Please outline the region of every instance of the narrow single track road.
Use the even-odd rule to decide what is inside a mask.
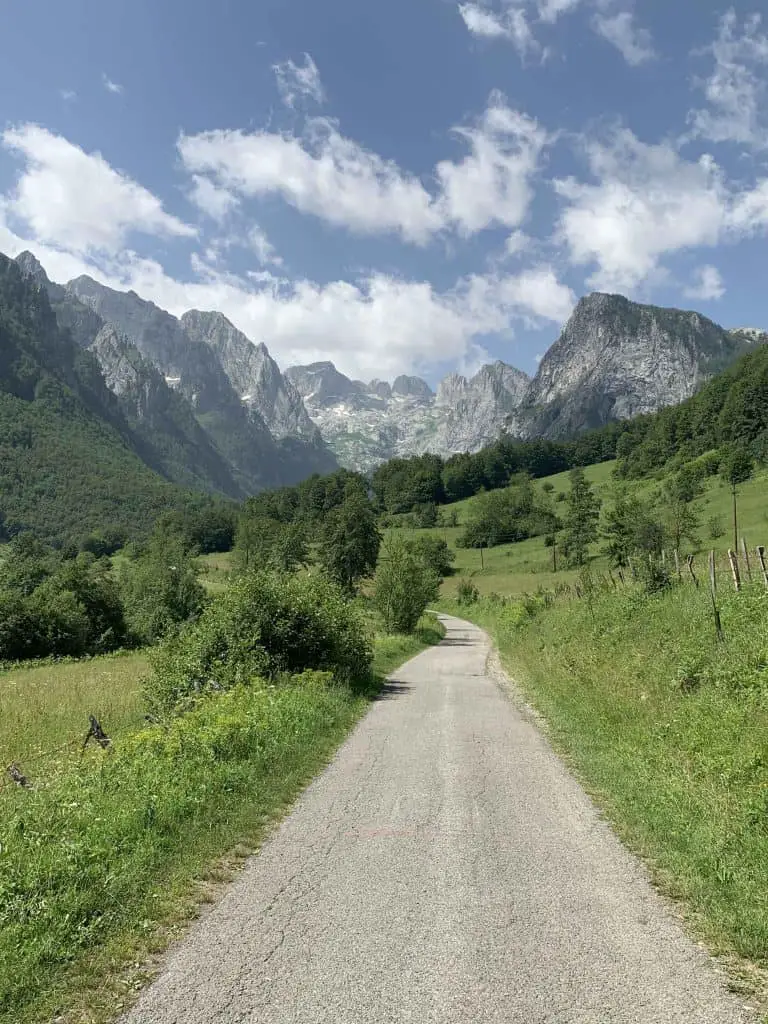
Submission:
[[[460,620],[444,616],[447,634],[441,646],[427,650],[397,672],[374,707],[219,903],[196,923],[126,1019],[131,1024],[502,1024],[730,1024],[749,1019],[709,958],[687,938],[633,857],[626,852],[528,717],[509,700],[487,673],[488,640],[480,630]]]

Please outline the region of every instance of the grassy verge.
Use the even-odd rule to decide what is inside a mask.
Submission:
[[[652,597],[633,592],[597,595],[593,601],[558,602],[546,609],[541,601],[505,602],[485,600],[454,612],[487,628],[498,644],[504,661],[534,707],[544,715],[553,743],[575,770],[627,844],[645,858],[662,890],[682,902],[693,929],[715,953],[730,959],[733,975],[749,991],[764,995],[768,955],[768,597],[762,588],[722,596],[723,644],[716,643],[707,593],[682,586]]]
[[[110,756],[90,748],[82,760],[62,760],[31,792],[7,787],[0,793],[0,1023],[27,1024],[44,1020],[91,1022],[112,1019],[130,1002],[132,994],[147,974],[148,957],[163,948],[189,920],[214,883],[229,875],[233,866],[255,848],[308,782],[325,764],[367,706],[366,699],[310,676],[292,685],[237,689],[202,701],[195,710],[164,725],[124,731]],[[426,621],[416,637],[377,637],[374,670],[380,677],[441,635],[438,626]]]

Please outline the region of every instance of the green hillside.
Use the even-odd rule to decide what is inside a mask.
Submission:
[[[134,448],[134,438],[113,395],[105,385],[94,356],[80,349],[58,326],[46,294],[24,279],[14,263],[0,256],[0,528],[4,537],[29,528],[50,539],[78,539],[96,529],[114,528],[127,534],[146,533],[160,511],[185,503],[186,493],[164,481],[141,461]]]

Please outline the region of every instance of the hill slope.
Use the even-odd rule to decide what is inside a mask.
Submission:
[[[45,538],[79,538],[98,528],[110,526],[130,534],[146,531],[161,511],[184,502],[184,493],[164,480],[143,462],[137,451],[137,439],[125,417],[116,396],[108,389],[94,354],[80,348],[58,324],[45,291],[24,277],[15,263],[0,255],[0,530],[4,535],[32,528]]]

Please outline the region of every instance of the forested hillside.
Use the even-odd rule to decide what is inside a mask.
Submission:
[[[3,537],[30,529],[47,539],[80,541],[92,532],[110,529],[117,538],[148,533],[161,511],[186,505],[191,497],[153,472],[136,453],[141,444],[126,419],[114,394],[107,387],[95,356],[79,347],[58,325],[45,291],[24,279],[16,264],[0,255],[0,530]]]

